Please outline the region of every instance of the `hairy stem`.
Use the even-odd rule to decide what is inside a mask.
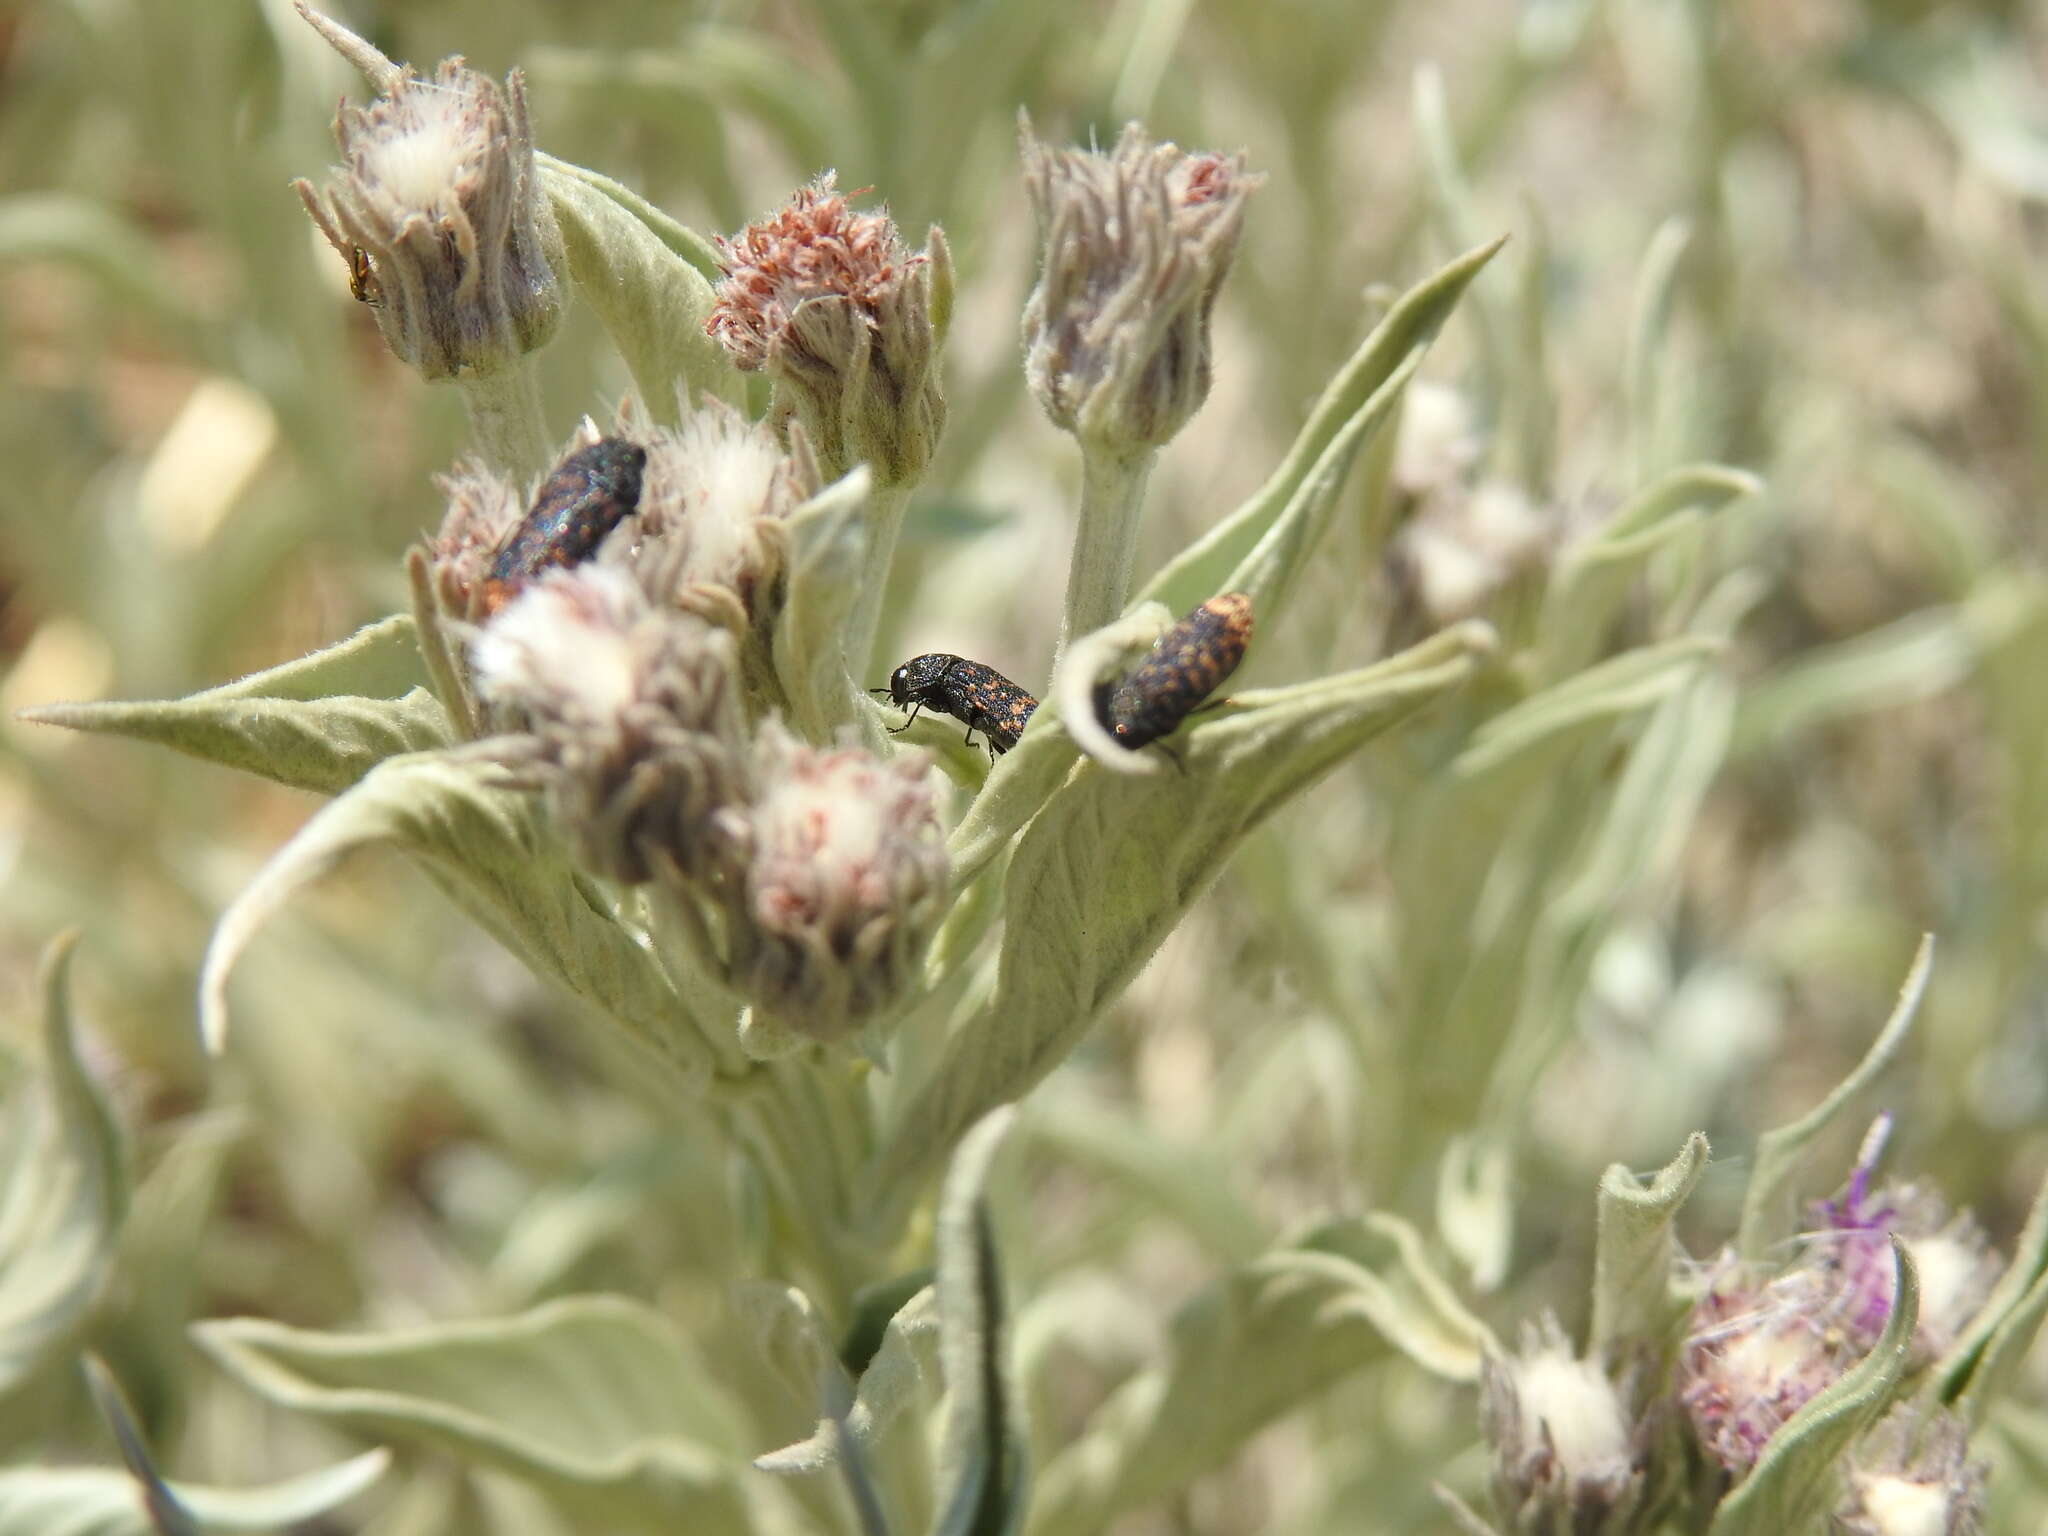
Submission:
[[[485,374],[465,374],[460,380],[469,412],[474,448],[488,467],[523,483],[537,477],[548,463],[550,452],[533,359],[530,355],[520,357],[511,367]]]
[[[1122,613],[1130,594],[1145,485],[1157,453],[1151,449],[1114,449],[1084,438],[1081,442],[1083,457],[1083,483],[1079,522],[1071,558],[1060,644],[1061,653],[1072,639],[1102,627]]]

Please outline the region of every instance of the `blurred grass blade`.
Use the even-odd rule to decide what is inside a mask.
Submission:
[[[160,1536],[200,1536],[199,1525],[157,1472],[124,1396],[108,1368],[95,1356],[88,1354],[82,1363],[90,1395],[115,1437],[125,1467],[140,1487],[151,1527]]]
[[[1856,1365],[1811,1400],[1768,1438],[1759,1458],[1744,1480],[1717,1507],[1708,1536],[1783,1536],[1787,1533],[1821,1529],[1839,1487],[1845,1455],[1862,1435],[1883,1413],[1905,1371],[1918,1314],[1919,1278],[1902,1240],[1891,1238],[1896,1272],[1893,1307],[1884,1331],[1871,1351]]]
[[[1602,1176],[1598,1188],[1590,1353],[1600,1360],[1612,1360],[1617,1349],[1637,1340],[1663,1340],[1686,1303],[1671,1292],[1672,1259],[1677,1251],[1673,1225],[1679,1211],[1695,1189],[1710,1157],[1706,1136],[1694,1132],[1671,1163],[1644,1185],[1622,1164],[1611,1165]]]
[[[212,1050],[220,1050],[226,1034],[225,982],[241,952],[260,927],[297,892],[357,848],[389,844],[418,858],[458,903],[530,968],[593,1003],[643,1059],[667,1070],[670,1085],[688,1092],[715,1072],[743,1072],[736,1048],[719,1020],[700,1021],[690,1014],[645,948],[605,910],[541,825],[536,797],[499,786],[500,771],[488,764],[422,754],[388,760],[310,819],[223,914],[208,948],[201,976],[201,1032]]]
[[[47,945],[42,962],[42,1071],[16,1086],[0,1128],[5,1148],[4,1188],[0,1188],[0,1398],[18,1390],[69,1345],[103,1284],[126,1209],[129,1188],[118,1129],[102,1091],[81,1060],[71,1012],[70,967],[76,936],[68,933]]]
[[[588,1296],[557,1300],[517,1316],[364,1334],[320,1333],[247,1317],[196,1324],[194,1339],[221,1367],[266,1400],[356,1433],[449,1453],[527,1481],[547,1495],[580,1529],[622,1533],[751,1533],[744,1500],[731,1475],[740,1414],[707,1380],[703,1366],[664,1316],[624,1297]]]
[[[1705,517],[1728,503],[1757,495],[1763,483],[1751,474],[1719,465],[1699,464],[1673,469],[1624,505],[1596,531],[1569,550],[1557,568],[1543,609],[1545,674],[1558,679],[1578,671],[1600,653],[1601,642],[1616,622],[1631,583],[1652,555],[1695,530]]]
[[[1758,1140],[1754,1169],[1745,1195],[1736,1244],[1739,1257],[1761,1262],[1796,1229],[1793,1188],[1809,1145],[1869,1086],[1897,1054],[1913,1022],[1929,981],[1934,953],[1934,935],[1923,936],[1892,1013],[1867,1053],[1849,1075],[1814,1109],[1796,1121],[1763,1134]]]
[[[1665,343],[1675,303],[1679,274],[1692,237],[1688,221],[1675,217],[1662,224],[1653,235],[1639,271],[1632,300],[1626,359],[1626,382],[1632,483],[1639,484],[1660,466],[1662,421],[1661,370],[1666,366]]]
[[[1955,1406],[1973,1428],[1983,1422],[2025,1358],[2048,1310],[2048,1178],[2044,1178],[2025,1224],[2014,1245],[2014,1256],[1987,1299],[1930,1375],[1926,1393],[1937,1402]]]
[[[1263,589],[1251,592],[1262,620],[1271,604],[1276,618],[1292,578],[1326,526],[1346,469],[1370,433],[1392,413],[1401,391],[1469,283],[1504,244],[1505,237],[1457,258],[1400,297],[1324,391],[1280,466],[1253,497],[1180,554],[1146,584],[1132,602],[1159,601],[1177,615],[1222,591],[1237,589],[1232,582],[1256,581]]]

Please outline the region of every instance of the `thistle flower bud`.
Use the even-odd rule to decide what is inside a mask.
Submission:
[[[927,759],[912,751],[885,761],[853,747],[821,749],[802,744],[771,719],[757,738],[755,803],[748,819],[751,855],[745,879],[744,906],[733,925],[734,975],[761,1008],[794,1032],[827,1042],[838,1039],[906,992],[940,912],[949,874]]]
[[[314,222],[348,265],[353,291],[370,303],[391,350],[430,379],[497,372],[546,342],[558,322],[562,302],[548,249],[559,241],[540,191],[522,80],[515,70],[501,86],[452,57],[441,63],[430,81],[394,65],[329,19],[305,10],[308,19],[347,57],[374,70],[384,93],[367,107],[341,106],[333,128],[343,160],[320,193],[305,179],[293,183]]]
[[[1835,1516],[1837,1528],[1848,1536],[1973,1536],[1983,1525],[1987,1465],[1968,1461],[1964,1424],[1948,1412],[1927,1415],[1916,1405],[1900,1404],[1852,1451],[1847,1493]]]
[[[1704,1449],[1726,1469],[1738,1475],[1749,1470],[1772,1434],[1841,1373],[1854,1357],[1843,1334],[1829,1324],[1834,1295],[1817,1272],[1803,1266],[1760,1284],[1730,1257],[1723,1260],[1722,1270],[1694,1307],[1680,1361],[1680,1400]]]
[[[768,428],[749,421],[721,401],[685,413],[676,428],[651,427],[636,434],[647,455],[639,512],[640,543],[634,561],[655,600],[693,606],[692,593],[728,593],[744,618],[761,619],[782,573],[788,517],[819,488],[819,475],[800,433],[787,451]]]
[[[606,877],[633,884],[673,870],[688,876],[728,867],[735,842],[727,811],[748,798],[747,765],[730,636],[698,619],[653,607],[630,572],[615,566],[587,565],[542,576],[489,620],[472,641],[472,661],[478,692],[499,723],[525,738],[524,751],[581,863]]]
[[[1488,1358],[1481,1367],[1481,1426],[1494,1455],[1494,1493],[1508,1530],[1518,1533],[1583,1533],[1588,1536],[1625,1530],[1642,1496],[1647,1448],[1621,1393],[1596,1362],[1576,1357],[1555,1318],[1547,1315],[1535,1326],[1525,1325],[1520,1350],[1513,1359]]]
[[[1889,1238],[1897,1235],[1913,1259],[1920,1284],[1920,1303],[1912,1347],[1913,1363],[1925,1364],[1945,1353],[1986,1301],[2004,1265],[1968,1212],[1952,1216],[1938,1192],[1913,1184],[1889,1184],[1874,1191],[1870,1184],[1892,1124],[1887,1114],[1872,1125],[1841,1197],[1816,1204],[1808,1235],[1817,1265],[1837,1291],[1840,1322],[1858,1349],[1866,1350],[1875,1343],[1890,1315],[1896,1279]]]
[[[1027,384],[1055,424],[1081,438],[1124,453],[1155,449],[1170,440],[1204,402],[1212,379],[1210,320],[1216,296],[1234,255],[1249,194],[1262,178],[1245,173],[1242,155],[1187,154],[1171,144],[1155,144],[1137,123],[1128,125],[1112,152],[1050,149],[1033,136],[1027,119],[1020,125],[1025,184],[1038,220],[1042,247],[1040,273],[1023,316]]]
[[[911,253],[888,215],[852,212],[829,171],[795,193],[786,207],[719,243],[725,274],[706,325],[742,370],[766,372],[776,385],[779,410],[801,422],[826,478],[835,479],[865,461],[882,485],[909,485],[923,475],[946,416],[939,375],[938,330],[950,301],[950,266],[942,236],[935,226],[925,252]]]

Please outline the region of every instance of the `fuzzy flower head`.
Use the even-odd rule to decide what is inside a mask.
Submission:
[[[1041,271],[1022,318],[1027,384],[1054,423],[1081,438],[1125,453],[1153,449],[1169,441],[1205,401],[1212,377],[1210,323],[1214,302],[1235,253],[1249,195],[1261,178],[1245,173],[1242,156],[1185,153],[1171,144],[1155,144],[1137,123],[1128,125],[1112,152],[1050,148],[1033,137],[1027,120],[1021,128],[1024,178],[1041,233]]]
[[[747,766],[730,637],[698,619],[653,607],[630,572],[617,566],[584,566],[543,575],[475,633],[470,653],[478,693],[498,724],[514,733],[582,864],[609,878],[633,884],[674,871],[690,876],[725,867],[733,850],[728,811],[747,799]]]
[[[1642,1494],[1644,1449],[1620,1391],[1596,1362],[1576,1357],[1555,1318],[1546,1315],[1538,1325],[1525,1326],[1520,1350],[1512,1359],[1489,1358],[1481,1368],[1481,1425],[1494,1456],[1494,1496],[1511,1530],[1622,1531]]]
[[[818,489],[818,472],[800,430],[787,450],[768,428],[749,421],[721,402],[713,401],[685,414],[677,428],[649,427],[635,434],[648,455],[639,510],[640,543],[634,558],[649,590],[660,601],[730,613],[729,622],[766,618],[782,572],[788,517]]]
[[[887,214],[854,212],[828,172],[797,191],[783,208],[720,243],[724,273],[706,327],[742,370],[766,372],[776,385],[779,410],[801,423],[828,479],[866,462],[884,485],[908,485],[923,475],[945,419],[937,352],[950,300],[950,263],[941,233],[934,226],[925,252],[912,253]]]
[[[1889,1239],[1897,1235],[1913,1260],[1920,1284],[1920,1302],[1912,1348],[1913,1363],[1925,1365],[1947,1351],[1987,1300],[2004,1264],[1969,1213],[1951,1214],[1938,1192],[1912,1183],[1872,1187],[1876,1166],[1891,1128],[1891,1117],[1881,1115],[1866,1137],[1847,1185],[1838,1199],[1817,1203],[1807,1237],[1813,1248],[1813,1260],[1837,1290],[1840,1323],[1860,1350],[1873,1346],[1890,1316],[1896,1280]]]
[[[1559,545],[1560,519],[1509,484],[1488,481],[1471,489],[1453,485],[1431,495],[1388,547],[1388,566],[1403,608],[1421,621],[1421,627],[1430,630],[1483,612],[1491,600],[1519,576],[1542,569]]]
[[[1844,1335],[1830,1323],[1832,1295],[1822,1276],[1804,1266],[1760,1284],[1731,1258],[1723,1258],[1721,1270],[1694,1307],[1680,1359],[1680,1400],[1702,1446],[1722,1467],[1739,1476],[1750,1469],[1772,1434],[1842,1373],[1855,1357]]]
[[[378,78],[383,93],[366,107],[342,106],[333,127],[343,161],[319,192],[303,178],[294,184],[315,223],[349,266],[352,287],[373,309],[390,348],[430,380],[501,369],[549,339],[560,317],[561,297],[548,249],[558,241],[540,192],[522,80],[515,70],[502,86],[451,57],[428,79],[391,64],[364,42],[325,17],[303,12],[338,50]]]
[[[1983,1525],[1987,1466],[1967,1460],[1966,1431],[1961,1421],[1944,1411],[1930,1415],[1913,1405],[1900,1403],[1851,1454],[1847,1496],[1835,1516],[1836,1528],[1849,1536],[1973,1536]]]
[[[511,481],[475,461],[467,461],[435,481],[447,504],[438,532],[423,544],[436,600],[444,614],[459,621],[474,622],[482,620],[496,555],[519,525],[525,513],[525,501]]]
[[[758,1006],[796,1034],[834,1041],[906,992],[941,909],[949,872],[927,760],[914,751],[884,760],[852,746],[825,749],[806,746],[770,720],[757,741],[757,794],[748,821],[751,856],[735,932],[735,972]]]

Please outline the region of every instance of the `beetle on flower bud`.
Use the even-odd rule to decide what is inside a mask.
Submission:
[[[1248,595],[1234,592],[1215,597],[1198,606],[1160,637],[1138,667],[1118,683],[1099,685],[1096,698],[1098,718],[1120,744],[1133,752],[1171,734],[1235,672],[1253,635],[1253,613]]]
[[[1038,705],[1035,697],[990,666],[948,653],[925,653],[896,668],[887,687],[869,689],[871,693],[886,694],[895,705],[910,712],[902,726],[891,728],[892,735],[908,729],[923,708],[947,715],[967,725],[966,744],[972,744],[974,730],[982,730],[992,759],[1014,747]]]

